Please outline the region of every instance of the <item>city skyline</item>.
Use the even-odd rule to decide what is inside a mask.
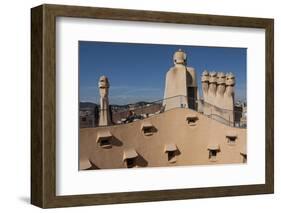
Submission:
[[[235,88],[236,94],[235,100],[246,101],[246,59],[247,53],[246,48],[205,47],[198,46],[176,45],[143,44],[121,43],[102,42],[84,41],[79,41],[79,84],[80,102],[88,102],[99,103],[99,98],[98,81],[100,76],[105,75],[108,77],[110,83],[109,96],[110,104],[117,104],[122,105],[142,101],[146,101],[150,102],[163,99],[164,95],[165,81],[166,72],[173,66],[173,55],[176,50],[181,49],[187,53],[187,65],[196,69],[198,86],[200,97],[202,96],[200,76],[205,69],[212,71],[232,72],[236,78],[236,84]]]

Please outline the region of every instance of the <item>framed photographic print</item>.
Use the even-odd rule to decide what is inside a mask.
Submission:
[[[32,104],[31,179],[31,203],[42,208],[184,199],[274,193],[274,102],[273,98],[274,88],[274,19],[192,14],[148,11],[56,5],[42,5],[31,9],[31,60]]]

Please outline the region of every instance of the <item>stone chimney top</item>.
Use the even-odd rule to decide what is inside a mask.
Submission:
[[[105,76],[101,76],[99,80],[99,88],[109,88],[109,82],[107,77]]]
[[[175,66],[177,64],[187,65],[186,64],[186,60],[187,56],[185,52],[180,49],[179,50],[175,52],[173,58]]]

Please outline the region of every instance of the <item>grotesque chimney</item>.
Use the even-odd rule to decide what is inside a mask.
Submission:
[[[99,126],[106,126],[111,124],[110,114],[109,109],[109,101],[108,97],[109,89],[109,82],[107,77],[105,76],[101,76],[98,83],[99,87],[100,97],[100,111],[99,122]]]
[[[180,49],[173,54],[173,60],[174,66],[170,68],[166,74],[165,91],[164,96],[163,107],[167,110],[179,107],[188,108],[192,109],[197,110],[197,99],[198,95],[197,90],[196,73],[194,68],[187,66],[187,54]]]

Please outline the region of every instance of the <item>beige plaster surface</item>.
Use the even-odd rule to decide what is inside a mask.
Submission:
[[[108,79],[106,76],[101,76],[98,83],[99,87],[100,97],[100,113],[99,122],[99,126],[106,126],[110,124],[111,124],[111,122],[109,110],[109,101],[108,97],[109,91],[109,87],[110,87]]]
[[[206,69],[202,74],[201,78],[202,86],[203,99],[204,99],[203,111],[205,115],[216,115],[220,117],[225,120],[230,121],[228,122],[233,123],[234,119],[234,102],[235,92],[234,88],[235,84],[235,77],[232,73],[214,72],[215,71],[209,72]]]
[[[181,103],[183,107],[188,107],[189,105],[189,100],[188,98],[182,99],[178,98],[174,98],[172,97],[179,96],[183,96],[187,97],[189,96],[188,91],[189,88],[194,88],[193,97],[193,101],[196,101],[198,97],[197,96],[197,88],[196,73],[194,69],[194,68],[186,66],[186,62],[187,58],[186,53],[180,50],[179,50],[174,53],[174,66],[170,68],[168,72],[166,73],[165,88],[163,106],[165,106],[165,110],[169,110],[176,107],[180,107],[179,106]]]
[[[137,167],[151,167],[195,165],[227,164],[230,163],[243,163],[243,154],[246,149],[246,129],[235,128],[227,126],[209,118],[202,114],[186,108],[176,108],[154,116],[141,120],[126,124],[105,127],[89,128],[80,129],[80,169],[85,169],[90,164],[95,168],[105,169],[120,168],[127,168],[123,160],[125,150],[135,150],[138,155],[136,159]],[[112,146],[109,148],[102,148],[97,141],[98,133],[108,129],[112,136],[111,142]],[[177,147],[178,151],[176,152],[175,161],[169,162],[168,160],[167,147]],[[152,125],[156,131],[149,135],[145,135],[143,131],[143,126],[148,123]],[[209,149],[213,147],[219,147],[216,158],[209,159]],[[195,117],[199,118],[192,125],[188,124],[187,117]],[[229,143],[228,138],[229,134],[235,134],[236,138],[234,143]]]

